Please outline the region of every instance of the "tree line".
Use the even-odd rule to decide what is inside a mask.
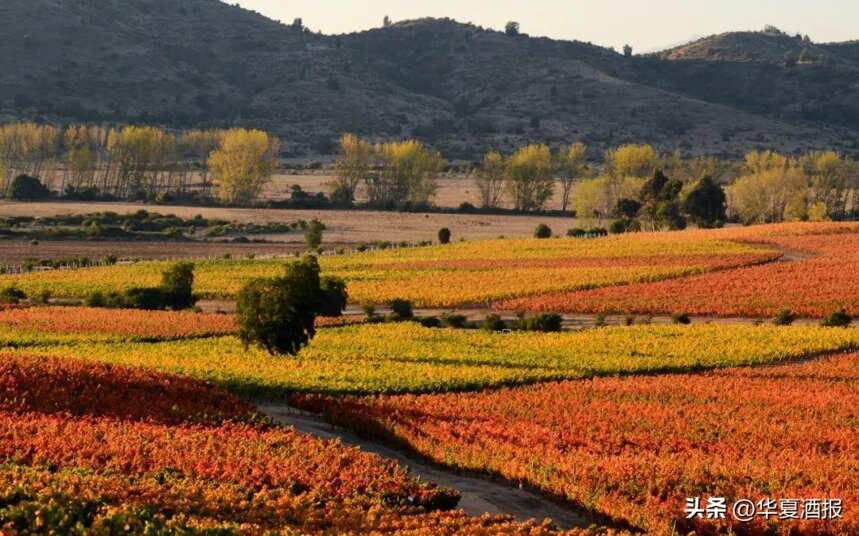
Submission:
[[[121,199],[162,200],[164,196],[194,193],[205,196],[215,195],[224,202],[232,204],[245,204],[255,200],[279,163],[280,144],[279,139],[259,130],[231,129],[195,130],[177,133],[150,126],[132,126],[112,127],[85,125],[70,125],[63,128],[32,123],[0,124],[0,197],[9,195],[16,177],[38,178],[40,182],[65,196],[75,198],[107,197]]]
[[[666,210],[700,219],[689,208],[713,197],[724,197],[725,214],[720,218],[752,223],[815,219],[847,219],[856,212],[856,191],[859,186],[859,166],[853,159],[833,151],[814,151],[799,156],[785,155],[770,151],[752,151],[740,162],[730,162],[707,156],[684,158],[679,153],[661,154],[650,144],[629,144],[610,149],[599,159],[592,157],[587,146],[579,142],[554,150],[545,144],[531,144],[506,155],[496,151],[487,152],[480,163],[465,172],[479,193],[480,208],[494,210],[506,205],[519,212],[545,211],[550,200],[557,199],[561,212],[574,212],[580,218],[593,220],[601,224],[613,219],[630,219],[634,202],[650,212],[647,221],[654,227],[657,220],[679,222],[679,216],[668,217]],[[340,138],[340,153],[335,165],[336,177],[329,193],[339,206],[354,204],[358,187],[364,183],[369,204],[378,206],[427,205],[438,188],[437,179],[443,163],[440,155],[414,141],[375,145],[350,133]],[[653,196],[663,198],[658,208]],[[662,209],[663,217],[656,218],[657,209]],[[662,182],[671,190],[661,191]]]
[[[691,192],[707,179],[705,191],[718,187],[725,195],[725,218],[746,223],[852,218],[857,210],[856,193],[859,182],[859,167],[853,159],[832,151],[818,151],[792,156],[771,151],[753,151],[737,163],[710,157],[683,158],[680,153],[662,154],[651,145],[631,144],[612,148],[599,155],[580,142],[556,148],[533,143],[506,154],[489,150],[480,161],[461,171],[478,191],[480,209],[491,210],[507,208],[520,212],[544,212],[553,200],[560,210],[601,225],[621,219],[630,222],[634,202],[652,213],[642,220],[645,226],[671,220],[666,211],[693,216],[684,208]],[[32,123],[0,124],[0,197],[27,190],[43,197],[49,193],[45,186],[65,197],[81,199],[109,198],[163,201],[173,197],[215,198],[228,205],[253,205],[280,165],[280,139],[263,131],[237,128],[174,132],[151,126],[44,125]],[[378,143],[347,133],[339,139],[339,150],[326,203],[337,208],[354,206],[360,190],[366,203],[379,209],[418,209],[431,206],[437,192],[439,178],[450,169],[439,152],[415,139]],[[663,182],[662,176],[670,182],[672,191],[662,192],[662,217],[656,218],[652,199],[654,184],[645,189],[647,181]]]

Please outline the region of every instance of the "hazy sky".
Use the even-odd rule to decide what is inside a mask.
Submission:
[[[289,22],[301,16],[308,27],[328,33],[344,33],[378,27],[386,14],[395,21],[429,16],[454,18],[460,21],[500,29],[510,20],[519,21],[522,31],[532,35],[566,39],[576,39],[619,48],[628,41],[638,51],[647,51],[685,42],[697,37],[739,29],[760,29],[766,24],[772,24],[790,33],[802,32],[818,42],[859,39],[859,1],[854,0],[526,0],[237,0],[242,6],[259,11],[269,17]]]

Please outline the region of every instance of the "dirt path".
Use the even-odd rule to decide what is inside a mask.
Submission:
[[[415,316],[419,318],[432,317],[442,318],[446,315],[462,315],[472,322],[481,322],[488,314],[496,314],[506,321],[510,322],[516,319],[515,313],[510,311],[497,311],[490,308],[467,308],[455,309],[413,309]],[[626,325],[627,315],[614,314],[610,315],[603,315],[587,313],[569,313],[562,315],[564,329],[571,330],[585,329],[596,327],[600,319],[608,326]],[[772,320],[767,318],[739,317],[722,317],[707,315],[700,316],[690,315],[690,321],[694,324],[708,323],[715,324],[753,324]],[[231,314],[235,312],[235,302],[230,300],[202,300],[197,304],[203,312],[212,313],[226,313]],[[672,316],[663,314],[655,315],[640,314],[631,316],[635,324],[647,323],[665,325],[674,323]],[[349,306],[344,312],[344,316],[360,318],[364,316],[362,310],[355,306]],[[793,324],[798,325],[818,325],[820,320],[813,318],[799,318]],[[390,312],[389,308],[383,307],[376,307],[377,314],[384,316]]]
[[[284,404],[260,403],[257,409],[279,423],[293,427],[298,431],[326,439],[339,439],[345,444],[360,447],[362,451],[375,453],[385,458],[394,460],[408,469],[414,475],[431,482],[458,490],[462,497],[458,506],[470,515],[479,516],[487,513],[511,515],[520,520],[551,518],[559,528],[588,527],[595,521],[589,516],[575,511],[570,507],[564,507],[528,489],[522,489],[481,478],[458,474],[414,458],[376,442],[363,438],[343,428],[331,425],[321,417],[301,411]]]

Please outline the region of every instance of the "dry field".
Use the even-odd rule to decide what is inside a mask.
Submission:
[[[531,216],[402,213],[358,211],[330,211],[163,206],[123,203],[71,202],[25,203],[0,201],[0,217],[19,216],[48,216],[105,211],[128,213],[142,209],[189,218],[201,213],[204,217],[257,223],[274,222],[289,222],[317,218],[327,226],[324,243],[328,247],[346,246],[375,241],[410,242],[436,239],[437,230],[442,227],[450,227],[455,241],[461,238],[472,240],[496,238],[500,236],[525,238],[532,235],[535,227],[540,223],[547,223],[558,235],[575,226],[575,220],[570,218]],[[197,257],[214,256],[230,253],[235,255],[287,253],[303,249],[303,237],[299,234],[258,237],[287,244],[222,244],[106,242],[44,242],[32,247],[28,242],[0,240],[0,262],[15,262],[27,257],[57,258],[81,255],[96,257],[110,253],[119,255],[146,258],[159,258],[183,256]]]
[[[263,193],[264,198],[274,200],[281,200],[289,198],[292,186],[296,184],[309,193],[323,192],[327,195],[330,191],[329,185],[335,178],[327,172],[322,171],[317,174],[309,174],[295,175],[291,174],[275,175]],[[451,208],[459,207],[463,202],[468,202],[476,206],[480,206],[480,195],[472,179],[463,175],[441,177],[438,181],[439,188],[433,203],[440,207]],[[546,208],[552,210],[561,210],[561,197],[560,186],[556,185],[556,193],[548,203]],[[358,201],[367,201],[362,185],[357,192]],[[503,206],[510,209],[509,203],[505,202]]]

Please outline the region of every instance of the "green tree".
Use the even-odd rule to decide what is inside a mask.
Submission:
[[[705,176],[693,186],[687,195],[683,203],[683,209],[689,215],[690,219],[700,227],[707,228],[719,227],[726,221],[726,196],[722,187],[709,176]]]
[[[518,36],[520,33],[520,23],[513,21],[509,21],[505,26],[505,33],[510,36]]]
[[[236,318],[239,337],[246,348],[252,344],[257,345],[274,355],[296,355],[315,335],[315,320],[324,302],[318,263],[315,257],[308,256],[300,261],[288,265],[284,276],[266,279],[256,279],[248,283],[238,294]]]
[[[194,273],[194,264],[190,262],[180,262],[175,264],[162,273],[161,292],[163,292],[165,305],[169,308],[176,310],[181,310],[190,308],[195,305],[196,300],[193,294]]]
[[[322,302],[319,311],[320,316],[333,317],[340,317],[345,309],[348,301],[348,294],[345,281],[339,278],[331,276],[322,277],[320,285],[322,293]]]
[[[48,188],[44,186],[38,178],[26,175],[18,175],[12,182],[9,192],[9,198],[22,201],[35,201],[44,199],[50,196],[50,192]]]
[[[315,250],[321,246],[323,239],[323,234],[326,228],[324,224],[316,219],[314,219],[309,222],[304,223],[303,228],[305,241],[309,250]]]
[[[643,205],[635,199],[623,198],[617,202],[614,212],[615,217],[628,219],[630,220],[636,218]]]
[[[440,244],[448,244],[451,239],[451,231],[447,228],[441,228],[438,233],[438,239]]]
[[[640,195],[642,205],[641,212],[648,222],[651,229],[656,230],[666,225],[671,229],[681,229],[685,227],[685,221],[680,210],[679,195],[683,186],[682,181],[669,179],[661,170],[657,170],[652,177],[643,185]]]
[[[534,237],[538,239],[546,239],[551,238],[553,233],[551,229],[548,225],[544,224],[539,224],[535,229],[534,233]]]

